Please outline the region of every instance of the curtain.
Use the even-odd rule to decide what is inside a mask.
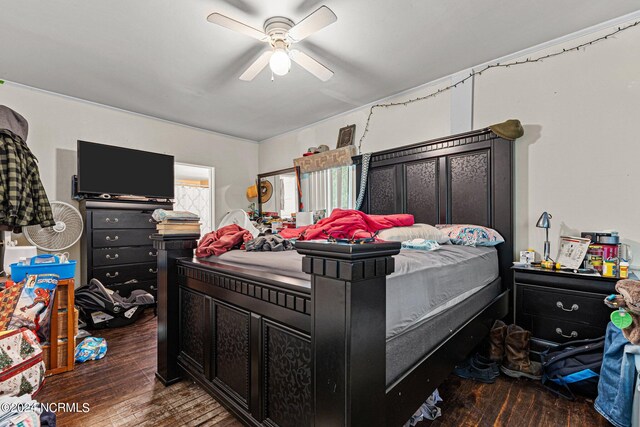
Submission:
[[[355,170],[355,165],[334,168],[303,174],[301,177],[302,199],[304,211],[311,211],[326,210],[326,215],[329,216],[334,208],[353,209],[355,205],[356,194],[355,183],[356,183]]]

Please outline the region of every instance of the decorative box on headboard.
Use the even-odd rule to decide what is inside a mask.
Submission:
[[[343,147],[337,149],[319,153],[294,159],[294,166],[300,168],[300,173],[309,173],[336,167],[352,165],[353,163],[352,157],[356,154],[357,150],[355,146],[352,145]]]

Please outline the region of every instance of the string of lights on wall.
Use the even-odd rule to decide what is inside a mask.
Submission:
[[[469,75],[447,86],[425,95],[419,96],[405,101],[399,102],[379,103],[371,106],[366,121],[364,131],[359,140],[358,147],[358,152],[361,153],[361,147],[362,143],[369,131],[369,127],[374,111],[379,108],[390,108],[400,106],[404,106],[431,98],[435,97],[444,92],[451,90],[473,78],[481,75],[489,70],[497,68],[507,68],[532,63],[540,62],[547,59],[562,55],[585,48],[596,43],[606,40],[624,31],[640,25],[640,20],[627,25],[618,27],[617,29],[607,34],[586,42],[580,44],[570,48],[564,48],[561,50],[548,54],[533,58],[528,57],[525,59],[517,60],[501,63],[495,63],[487,65],[481,69],[472,71]]]

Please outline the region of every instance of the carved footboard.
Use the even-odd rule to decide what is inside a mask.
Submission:
[[[160,310],[158,324],[158,378],[167,385],[185,376],[195,380],[247,425],[294,427],[307,426],[384,425],[385,397],[385,276],[393,271],[393,255],[399,252],[398,243],[346,246],[307,242],[299,244],[299,252],[306,254],[301,267],[312,276],[311,285],[305,281],[267,274],[259,274],[238,267],[194,261],[191,257],[194,242],[158,238],[154,241],[160,264],[158,302]]]

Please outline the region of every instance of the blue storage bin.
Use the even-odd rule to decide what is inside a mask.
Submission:
[[[11,264],[11,280],[17,283],[23,281],[28,274],[37,274],[46,273],[57,274],[60,279],[68,279],[73,278],[75,273],[76,261],[70,260],[66,263],[61,263],[57,256],[49,254],[44,254],[30,258],[28,265],[20,265],[17,263]]]

